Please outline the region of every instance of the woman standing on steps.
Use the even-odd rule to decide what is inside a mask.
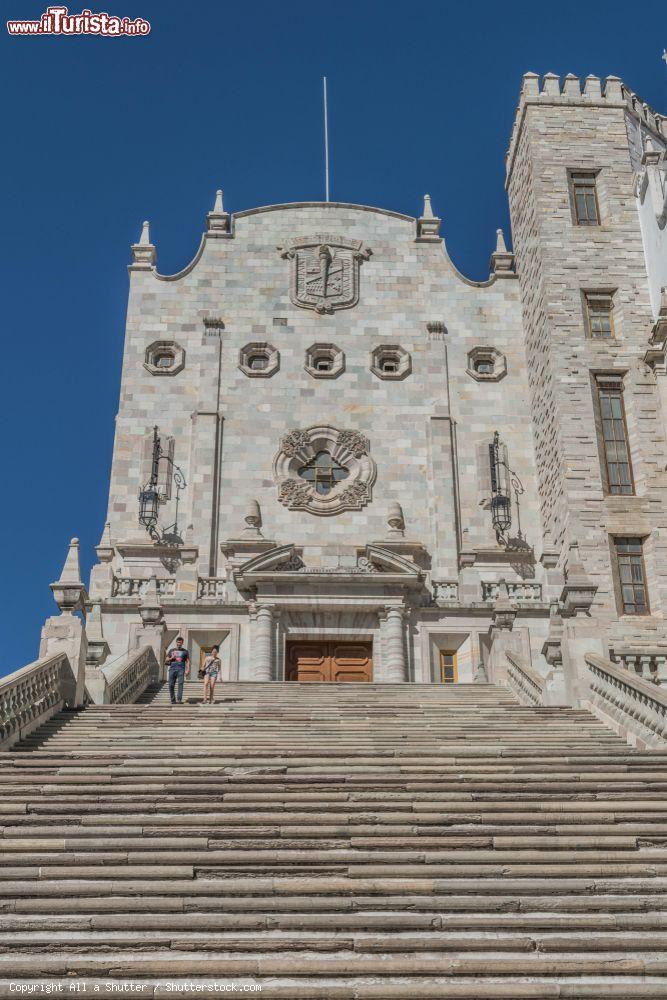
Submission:
[[[217,646],[213,646],[210,653],[206,658],[204,662],[204,687],[203,704],[212,704],[214,695],[215,684],[221,671],[221,661],[218,655],[219,651]]]

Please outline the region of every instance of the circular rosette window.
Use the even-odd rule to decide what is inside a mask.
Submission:
[[[341,430],[328,426],[315,426],[304,430],[294,429],[284,436],[274,463],[274,474],[278,487],[278,499],[289,509],[304,510],[317,515],[333,515],[349,510],[358,510],[372,500],[372,489],[376,476],[376,466],[369,454],[369,443],[367,438],[357,430]]]

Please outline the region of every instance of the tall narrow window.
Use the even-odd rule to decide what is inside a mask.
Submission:
[[[585,297],[587,316],[588,335],[594,339],[610,339],[614,337],[614,330],[612,314],[613,310],[613,293],[590,293],[586,292]]]
[[[440,651],[440,681],[443,683],[456,683],[458,678],[457,661],[457,656],[455,652],[448,652]]]
[[[616,537],[614,541],[618,573],[622,610],[624,614],[644,615],[649,613],[645,571],[643,556],[643,539],[634,537]]]
[[[618,379],[598,379],[597,384],[603,450],[607,492],[612,495],[633,495],[634,487],[626,424],[622,380]]]
[[[596,187],[596,174],[592,172],[572,172],[570,176],[572,203],[575,223],[582,226],[599,225],[600,221]]]

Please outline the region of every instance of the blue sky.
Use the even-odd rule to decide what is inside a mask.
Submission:
[[[179,3],[138,0],[89,1],[89,8],[151,21],[149,37],[129,39],[3,37],[0,62],[5,143],[0,168],[2,198],[2,371],[3,375],[2,608],[6,673],[36,657],[41,623],[56,610],[47,584],[58,576],[70,535],[80,536],[86,578],[103,524],[120,375],[130,243],[137,239],[142,219],[150,219],[161,272],[175,272],[193,257],[216,188],[224,187],[226,208],[233,211],[264,204],[323,198],[321,75],[329,78],[332,198],[418,214],[424,192],[431,193],[453,261],[467,276],[485,278],[496,226],[508,227],[503,160],[523,71],[618,75],[661,113],[667,113],[667,68],[659,57],[667,42],[664,0],[645,0],[631,17],[626,3],[598,0],[552,4],[345,1],[276,3],[259,0]],[[47,4],[5,0],[5,18],[38,18]]]

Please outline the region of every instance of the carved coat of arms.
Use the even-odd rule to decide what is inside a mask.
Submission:
[[[359,268],[362,261],[368,260],[372,251],[364,247],[361,241],[350,240],[328,234],[297,238],[287,246],[278,248],[281,256],[291,261],[291,273],[290,296],[294,305],[324,313],[352,307],[357,304],[359,297]]]

